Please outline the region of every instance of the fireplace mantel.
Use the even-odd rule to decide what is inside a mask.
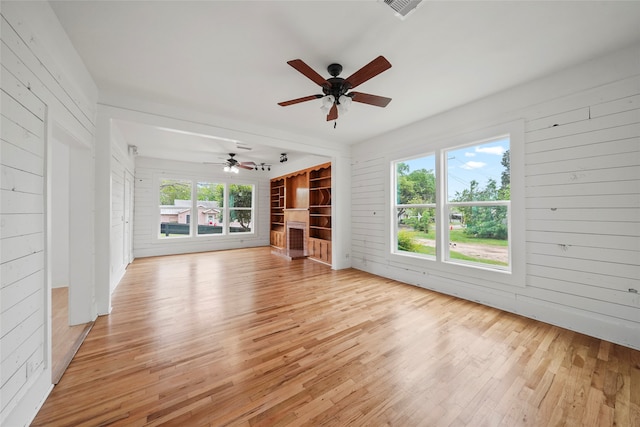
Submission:
[[[309,221],[309,211],[307,208],[301,209],[297,208],[295,209],[284,209],[284,214],[285,224],[289,221],[303,222],[308,225]]]

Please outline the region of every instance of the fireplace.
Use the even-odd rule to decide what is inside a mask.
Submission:
[[[307,252],[307,225],[305,222],[293,221],[286,221],[287,228],[286,232],[287,238],[286,246],[287,256],[293,259],[305,257]]]

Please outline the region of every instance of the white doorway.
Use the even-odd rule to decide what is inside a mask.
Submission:
[[[132,255],[132,241],[131,237],[132,229],[133,205],[133,178],[129,172],[125,170],[124,175],[124,185],[123,224],[124,228],[123,237],[123,244],[124,248],[123,253],[123,263],[126,268],[131,262],[133,258]]]
[[[90,150],[54,123],[47,149],[47,199],[49,267],[51,294],[51,308],[49,321],[51,325],[51,352],[52,382],[57,383],[95,320],[93,277],[93,241],[92,156]]]

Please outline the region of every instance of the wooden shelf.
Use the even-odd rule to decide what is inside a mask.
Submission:
[[[276,179],[271,181],[271,191],[270,195],[271,211],[270,241],[271,245],[278,247],[283,247],[285,242],[284,211],[285,189],[285,179]]]
[[[315,257],[325,262],[330,262],[330,247],[332,227],[331,218],[331,170],[330,166],[319,167],[314,169],[309,172],[309,192],[310,202],[309,209],[310,221],[309,228],[310,242],[314,242],[311,246],[310,256]]]

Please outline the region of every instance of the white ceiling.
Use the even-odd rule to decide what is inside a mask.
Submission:
[[[246,124],[267,136],[283,132],[317,140],[353,144],[640,41],[640,1],[493,2],[425,1],[403,21],[382,1],[75,1],[50,1],[60,21],[101,91],[101,98],[117,99],[120,95],[206,113],[223,120]],[[359,91],[393,98],[386,109],[357,103],[336,124],[326,122],[317,100],[286,107],[277,106],[277,102],[320,93],[319,87],[287,64],[290,59],[301,59],[326,78],[326,67],[334,61],[343,65],[342,77],[348,76],[380,54],[391,62],[392,68],[357,87]],[[121,130],[125,138],[139,146],[140,155],[196,161],[216,159],[233,149],[234,142],[156,130],[135,123],[122,123]],[[251,158],[242,160],[277,162],[280,148],[252,145]]]

